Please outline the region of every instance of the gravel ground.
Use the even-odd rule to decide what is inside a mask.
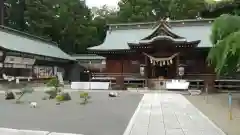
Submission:
[[[71,133],[77,133],[87,135],[122,135],[139,102],[141,99],[142,95],[137,93],[121,93],[120,97],[112,98],[108,98],[108,92],[97,92],[89,93],[91,97],[90,102],[86,105],[80,105],[79,92],[72,92],[71,94],[72,100],[61,104],[62,105],[55,105],[55,100],[42,100],[45,94],[42,92],[34,92],[33,94],[25,95],[22,100],[26,101],[26,104],[17,104],[13,101],[5,101],[3,93],[0,96],[0,127],[13,128],[19,129],[40,130],[56,132]],[[27,101],[35,101],[39,104],[37,108],[30,108]]]
[[[240,94],[238,93],[233,93],[233,106],[232,104],[233,110],[233,120],[229,120],[228,98],[228,94],[227,93],[223,93],[221,94],[213,94],[206,96],[207,95],[195,96],[187,96],[185,95],[186,98],[201,111],[228,135],[240,135],[240,127],[239,129],[240,121]]]

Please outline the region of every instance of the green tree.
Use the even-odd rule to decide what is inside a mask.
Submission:
[[[168,5],[169,13],[169,17],[172,19],[192,19],[199,15],[199,13],[205,9],[205,4],[206,4],[204,0],[169,0],[172,2]]]
[[[98,23],[99,21],[100,20],[105,21],[105,23],[118,23],[118,10],[115,8],[111,8],[106,5],[103,5],[103,6],[99,8],[97,7],[92,7],[91,9],[94,21],[95,20],[97,20]]]
[[[239,70],[240,54],[240,42],[239,38],[240,34],[240,25],[239,27],[240,20],[240,16],[228,15],[225,14],[216,19],[213,24],[212,28],[211,41],[213,45],[209,53],[208,58],[209,63],[214,67],[217,74],[220,75],[232,75],[230,74],[235,73]]]
[[[17,0],[19,1],[13,0],[6,0],[5,2],[5,6],[6,12],[4,21],[4,25],[12,28],[15,29],[23,31],[25,31],[26,24],[24,18],[25,2],[25,0]]]
[[[153,12],[152,14],[153,9],[151,3],[152,3],[151,0],[122,0],[118,3],[119,7],[118,18],[120,22],[136,22],[147,21],[151,21],[155,20],[154,17]]]
[[[86,51],[86,48],[100,43],[103,39],[98,37],[102,30],[97,27],[104,27],[105,23],[102,23],[102,21],[96,21],[92,20],[92,15],[90,9],[83,3],[78,0],[24,0],[18,0],[20,1],[12,0],[6,0],[7,9],[7,15],[5,21],[7,26],[16,29],[27,32],[34,35],[49,39],[53,41],[58,43],[63,50],[69,53],[81,53]]]
[[[169,18],[174,20],[179,19],[184,19],[195,18],[199,13],[200,12],[205,9],[205,1],[201,0],[121,0],[119,3],[119,15],[120,21],[125,22],[149,21],[156,21],[157,19],[169,17]]]

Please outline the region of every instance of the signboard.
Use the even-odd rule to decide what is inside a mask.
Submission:
[[[13,68],[26,68],[26,65],[24,64],[13,64]]]
[[[49,66],[34,66],[33,71],[36,77],[39,78],[48,78],[53,76],[54,74],[53,75],[54,71],[53,73],[53,67]]]
[[[22,57],[8,56],[7,55],[4,61],[4,63],[17,63],[21,64],[22,60]]]
[[[6,56],[5,61],[4,59],[4,63],[20,64],[31,65],[33,65],[35,63],[35,59],[27,58],[12,56]]]
[[[35,59],[27,58],[23,58],[22,60],[22,64],[30,65],[34,65],[35,61]]]

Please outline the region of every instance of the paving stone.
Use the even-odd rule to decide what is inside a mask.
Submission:
[[[40,131],[26,130],[18,130],[18,134],[21,135],[47,135],[50,133],[47,131]]]
[[[147,135],[148,131],[148,124],[147,126],[143,126],[139,124],[135,124],[137,125],[134,125],[130,133],[130,135]]]
[[[2,128],[0,128],[0,135],[18,135],[18,130],[14,129]]]
[[[202,133],[202,135],[223,135],[225,134],[220,134],[218,131],[214,130],[203,130]]]
[[[184,131],[183,133],[182,129],[169,129],[167,130],[166,131],[166,135],[184,135]],[[194,133],[194,135],[195,135],[195,134]]]
[[[202,131],[191,130],[189,131],[184,131],[184,135],[203,135],[202,132]]]
[[[81,135],[83,134],[78,134],[66,133],[57,133],[53,132],[47,135]]]
[[[148,135],[165,135],[165,131],[164,124],[165,123],[159,122],[158,123],[154,121],[155,122],[150,122],[148,129]]]
[[[50,132],[46,131],[39,131],[25,130],[10,129],[6,128],[0,128],[0,135],[46,135]]]

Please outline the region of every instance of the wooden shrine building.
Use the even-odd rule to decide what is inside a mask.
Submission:
[[[212,45],[210,41],[211,27],[212,19],[200,19],[196,20],[180,20],[168,21],[162,20],[157,22],[141,23],[115,24],[110,24],[105,40],[101,45],[88,48],[89,52],[102,56],[106,58],[106,66],[102,73],[111,76],[111,74],[121,74],[115,77],[116,83],[122,86],[127,75],[137,78],[144,78],[149,82],[150,80],[162,78],[163,79],[170,79],[179,78],[178,70],[180,66],[184,66],[184,74],[183,78],[188,79],[194,78],[195,79],[209,79],[208,75],[212,75],[214,73],[212,68],[208,67],[206,60],[209,49]],[[147,83],[145,84],[149,86],[151,84]]]
[[[70,80],[73,78],[80,78],[78,77],[72,77],[72,73],[70,71],[76,70],[76,65],[77,61],[72,57],[64,52],[54,43],[38,37],[12,29],[2,26],[0,26],[0,73],[0,80],[6,80],[3,75],[18,78],[22,80],[30,78],[35,80],[36,79],[46,79],[56,75],[57,71],[63,73],[63,79]]]

